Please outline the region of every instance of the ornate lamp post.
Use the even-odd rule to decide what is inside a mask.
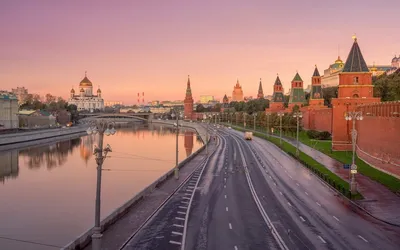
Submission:
[[[233,117],[234,113],[231,113],[230,116],[231,116],[230,120],[231,126],[233,123]]]
[[[295,112],[294,111],[293,117],[296,118],[297,124],[297,129],[296,138],[297,142],[296,147],[296,155],[298,158],[299,154],[299,119],[302,118],[302,113],[299,111]]]
[[[178,151],[179,153],[178,146],[179,128],[179,117],[183,118],[182,117],[182,113],[176,110],[174,110],[174,111],[171,115],[172,118],[176,117],[176,151],[176,163],[175,167],[174,172],[175,179],[179,179],[179,175],[178,160]]]
[[[243,112],[243,122],[244,130],[246,127],[246,114],[247,113]]]
[[[110,145],[107,144],[106,148],[103,149],[103,142],[104,134],[107,136],[114,135],[116,132],[115,127],[115,123],[104,120],[96,120],[89,123],[89,127],[87,130],[87,135],[95,134],[99,133],[99,145],[95,147],[94,152],[96,156],[97,172],[96,199],[95,204],[95,225],[93,229],[92,240],[92,250],[101,250],[101,237],[102,239],[100,220],[101,198],[101,185],[102,169],[102,165],[108,153],[108,152],[112,152]]]
[[[266,113],[267,119],[267,136],[270,137],[270,131],[269,120],[271,113],[269,112]]]
[[[356,120],[360,121],[363,120],[362,112],[360,111],[350,111],[352,112],[347,112],[345,118],[346,121],[352,121],[352,133],[351,131],[352,139],[352,164],[350,168],[351,179],[350,182],[350,190],[352,194],[356,194],[357,192],[357,184],[355,179],[355,175],[357,172],[357,167],[355,163],[356,142],[357,138],[356,121]]]
[[[253,114],[254,120],[253,129],[255,133],[256,130],[256,121],[257,113],[255,113]]]
[[[280,145],[282,145],[282,118],[284,115],[284,113],[282,112],[278,112],[277,114],[280,120]]]

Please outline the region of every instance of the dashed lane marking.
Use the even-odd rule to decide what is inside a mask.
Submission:
[[[274,185],[276,186],[277,185],[274,181]]]
[[[225,195],[225,199],[227,199],[227,195]]]
[[[226,207],[226,211],[228,211],[228,207]]]
[[[238,247],[236,246],[234,246],[234,250],[238,250]]]
[[[334,219],[338,221],[341,221],[335,216],[333,216]]]
[[[284,193],[280,192],[279,191],[280,195],[284,195],[282,194]]]
[[[184,226],[183,225],[175,224],[172,225],[178,227],[183,228]]]
[[[368,240],[367,240],[363,237],[360,235],[357,236],[362,239],[364,241],[368,243]]]
[[[190,198],[186,197],[182,197],[182,199],[185,199],[190,200]]]
[[[224,185],[224,188],[226,188],[226,185]]]
[[[296,183],[297,186],[300,186],[299,183]]]
[[[321,204],[317,202],[316,203],[317,205],[321,207]]]
[[[175,218],[175,219],[184,221],[185,219],[186,218],[176,217]]]
[[[179,211],[176,213],[183,214],[184,214],[185,216],[186,212]]]
[[[229,227],[232,231],[232,226],[230,222],[229,225]]]
[[[317,237],[325,244],[327,242],[320,236]]]
[[[172,241],[169,241],[169,243],[177,245],[181,245],[181,242],[174,241],[170,240]]]
[[[181,201],[181,203],[188,204],[190,204],[186,201]]]
[[[305,220],[301,215],[300,217],[301,221],[304,222],[305,222]]]
[[[290,202],[287,202],[290,207],[292,206]]]
[[[290,175],[288,176],[292,179],[294,178]]]
[[[189,207],[183,206],[177,206],[182,209],[187,209]]]
[[[177,235],[184,235],[182,233],[178,232],[172,231],[172,234]]]
[[[305,193],[308,197],[309,194],[306,192]]]

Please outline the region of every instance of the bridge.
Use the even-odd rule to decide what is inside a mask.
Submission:
[[[146,122],[150,122],[153,118],[153,113],[90,113],[88,114],[80,114],[79,116],[81,117],[80,121],[83,122],[98,119],[108,119],[117,122]]]

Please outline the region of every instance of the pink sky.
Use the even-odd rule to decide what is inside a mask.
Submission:
[[[263,81],[264,94],[271,94],[274,81],[278,72],[286,91],[297,70],[305,82],[305,87],[309,83],[316,63],[321,73],[337,58],[339,45],[342,59],[346,59],[352,44],[351,36],[355,33],[367,64],[390,64],[394,54],[400,53],[400,36],[398,23],[400,15],[400,0],[386,0],[384,4],[364,0],[310,1],[270,1],[264,0],[242,1],[227,0],[179,1],[175,0],[121,1],[62,1],[44,0],[28,1],[0,1],[0,89],[7,90],[17,86],[25,86],[30,92],[42,94],[50,93],[67,98],[72,85],[76,89],[86,70],[96,89],[100,84],[105,101],[122,101],[126,104],[135,104],[137,92],[145,92],[145,101],[184,99],[187,75],[191,75],[192,90],[195,100],[206,93],[220,99],[225,93],[230,96],[237,77],[242,85],[245,96],[256,96],[260,77]]]

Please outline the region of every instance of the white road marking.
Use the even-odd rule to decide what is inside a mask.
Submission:
[[[317,202],[316,203],[317,205],[321,207],[321,204]]]
[[[169,241],[169,243],[179,245],[181,245],[181,242],[173,241]]]
[[[299,183],[296,183],[297,186],[300,186]]]
[[[232,226],[230,222],[229,224],[229,228],[232,229]]]
[[[192,189],[196,186],[189,185],[188,188],[192,188]]]
[[[302,221],[303,222],[305,222],[305,220],[301,215],[300,218]]]
[[[271,175],[269,175],[270,179],[272,179]]]
[[[225,183],[226,182],[226,178],[224,178]]]
[[[228,211],[228,207],[226,207],[226,211]]]
[[[183,225],[173,224],[173,226],[179,227],[183,228],[184,226]]]
[[[190,198],[186,197],[182,197],[182,199],[185,199],[190,200]]]
[[[305,193],[308,197],[309,194],[306,192]]]
[[[287,202],[289,206],[292,206],[290,202]]]
[[[320,236],[318,236],[320,240],[324,243],[326,243],[326,241]]]
[[[360,235],[357,236],[362,239],[364,241],[368,243],[368,240],[367,240],[363,237]]]
[[[287,170],[284,171],[287,173]]]
[[[290,175],[288,176],[292,179],[294,178]]]
[[[284,193],[280,192],[279,191],[280,195],[284,195],[282,194]]]
[[[181,203],[188,204],[190,204],[186,201],[181,201]]]
[[[341,221],[335,216],[332,217],[338,221]]]
[[[192,196],[191,195],[193,194],[191,193],[186,193],[184,195]]]
[[[186,212],[179,211],[176,213],[183,214],[184,214],[185,216]]]
[[[277,185],[274,181],[274,185],[276,186]]]
[[[182,209],[187,209],[187,207],[185,206],[177,206]]]
[[[227,195],[225,195],[225,199],[227,199]]]
[[[235,248],[233,249],[238,250],[238,247],[236,246],[233,247]]]
[[[224,185],[224,188],[226,188],[226,185]]]
[[[175,217],[175,219],[180,220],[186,220],[183,218],[179,217]]]
[[[182,233],[178,232],[172,231],[172,234],[179,235],[184,235]]]

